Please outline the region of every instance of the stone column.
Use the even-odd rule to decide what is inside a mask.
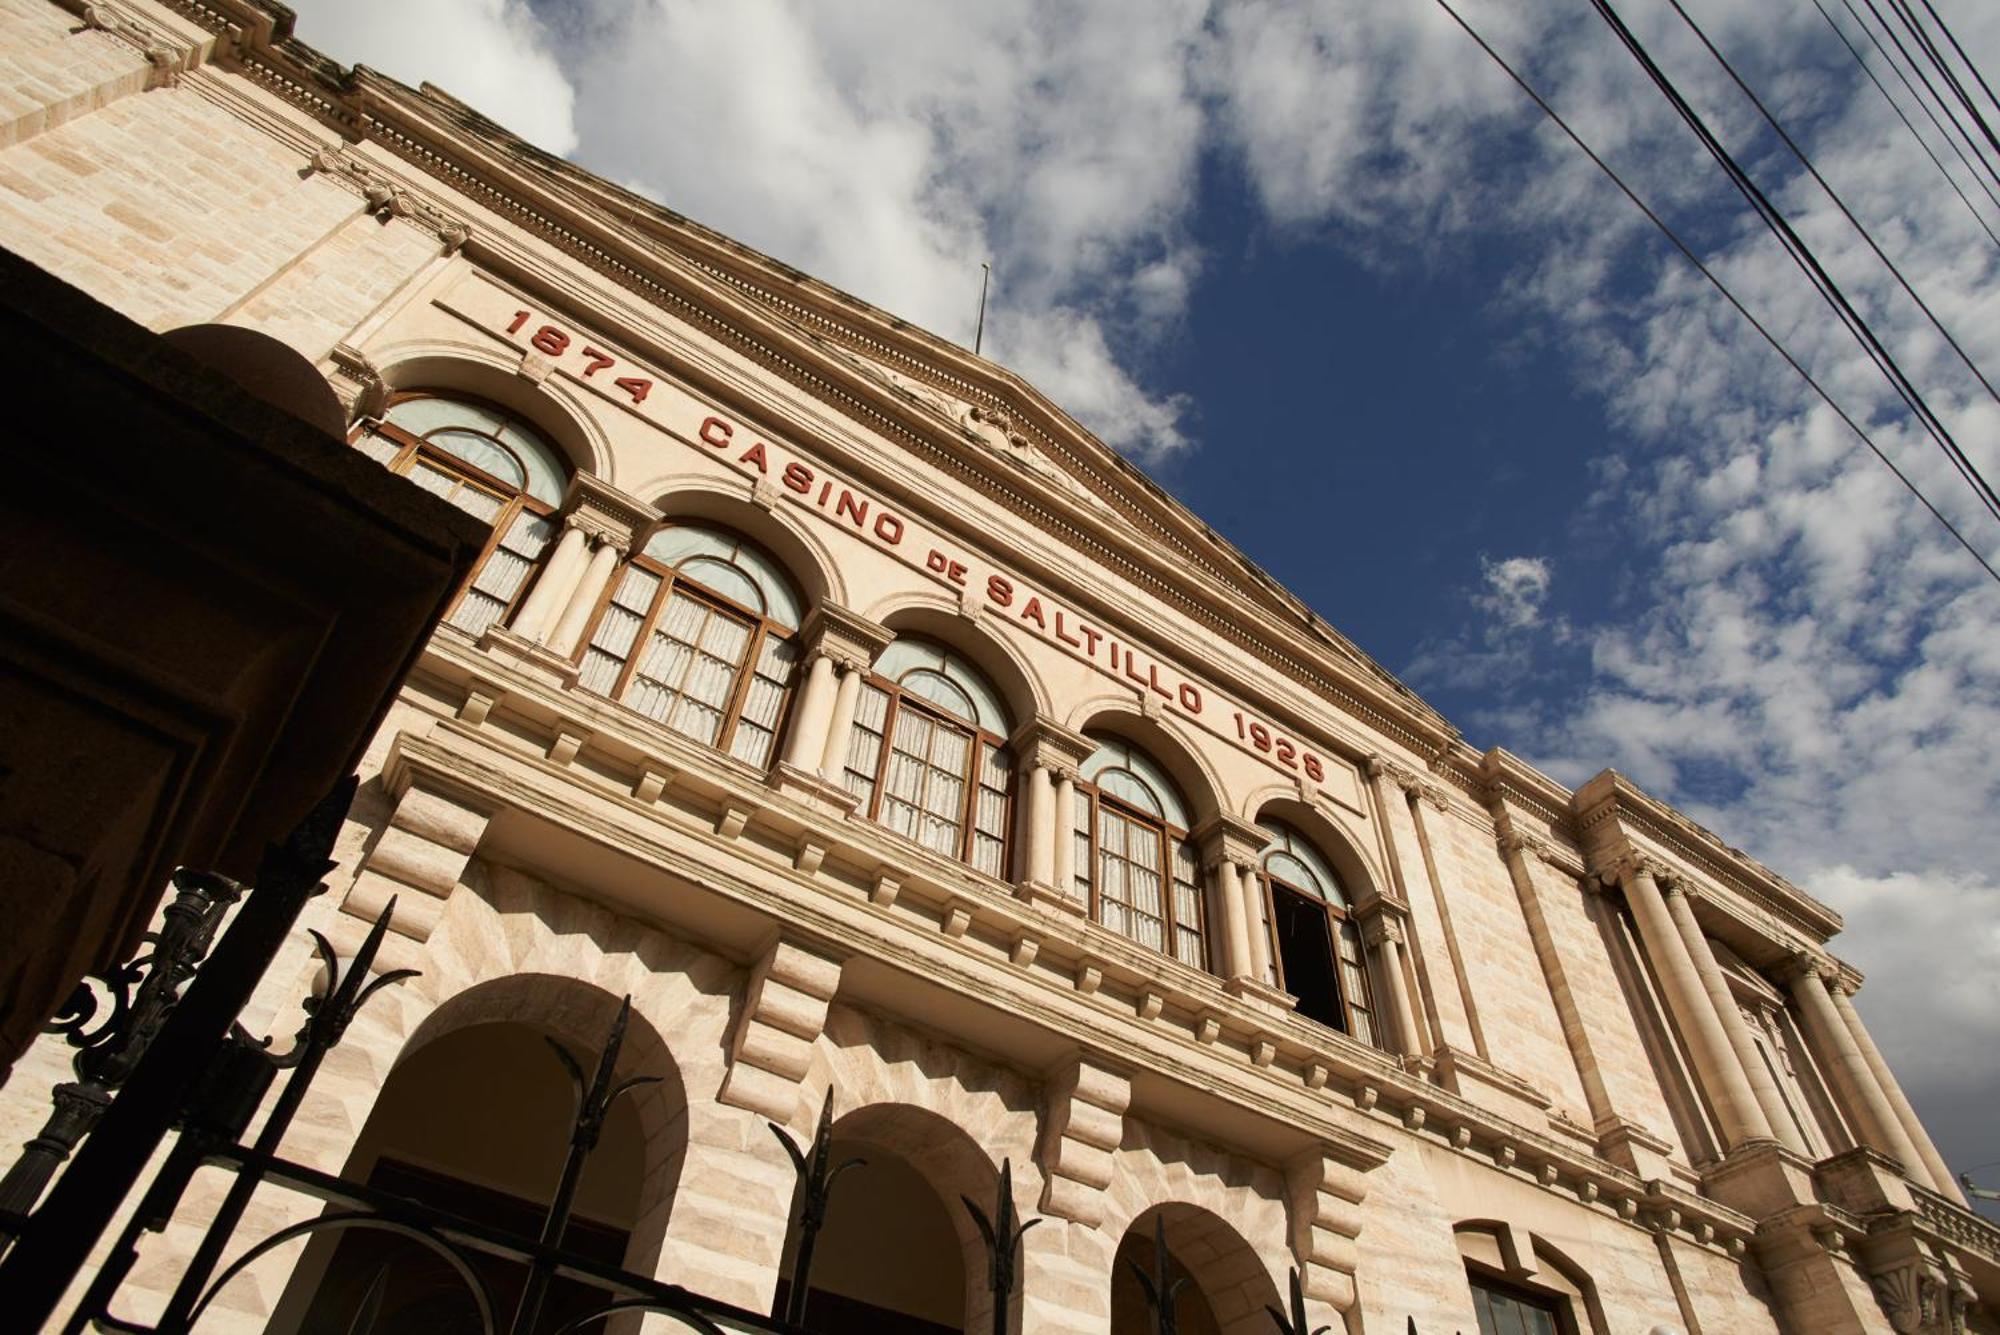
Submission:
[[[1668,907],[1739,1063],[1744,1072],[1770,1133],[1790,1150],[1810,1158],[1811,1153],[1782,1098],[1770,1070],[1760,1054],[1720,966],[1693,911],[1690,895],[1684,890],[1668,895]]]
[[[1258,881],[1259,865],[1253,861],[1236,863],[1235,871],[1243,888],[1243,908],[1245,925],[1249,940],[1251,973],[1258,982],[1271,986],[1276,986],[1270,935],[1263,917],[1263,890]]]
[[[1411,1055],[1421,1055],[1422,1049],[1413,1009],[1406,987],[1401,948],[1404,934],[1400,922],[1381,908],[1378,898],[1375,910],[1363,921],[1363,941],[1376,955],[1379,965],[1377,972],[1382,981],[1382,1003],[1399,1051]]]
[[[1859,1051],[1918,1154],[1922,1165],[1936,1190],[1956,1203],[1964,1200],[1960,1185],[1935,1147],[1896,1078],[1869,1034],[1850,998],[1859,986],[1859,979],[1846,970],[1840,970],[1833,979],[1831,991],[1834,1006],[1852,1036]],[[1914,1166],[1910,1166],[1912,1178],[1917,1176]]]
[[[865,668],[850,661],[837,664],[837,684],[829,722],[816,769],[819,774],[830,781],[837,780],[844,764],[856,715]]]
[[[582,528],[575,523],[566,521],[555,548],[538,580],[514,617],[511,628],[517,634],[533,642],[544,642],[545,633],[570,600],[582,573],[588,539]]]
[[[547,639],[549,650],[565,657],[574,651],[624,551],[608,534],[594,542],[588,562],[569,599],[566,607]]]
[[[1070,911],[1087,911],[1076,892],[1075,841],[1075,811],[1079,766],[1095,748],[1086,737],[1039,716],[1024,723],[1009,741],[1017,773],[1017,808],[1013,865],[1018,897]]]
[[[1860,1051],[1853,1035],[1828,994],[1827,982],[1835,971],[1832,963],[1808,954],[1799,955],[1787,981],[1810,1042],[1826,1057],[1838,1098],[1852,1122],[1858,1141],[1899,1161],[1905,1173],[1923,1183],[1929,1179],[1923,1161]]]
[[[1214,863],[1211,870],[1217,886],[1217,904],[1223,932],[1223,971],[1228,978],[1255,976],[1251,950],[1247,896],[1239,869],[1235,863],[1225,858]]]
[[[1079,777],[1073,769],[1063,768],[1056,771],[1054,795],[1052,885],[1060,895],[1071,896],[1075,890],[1076,783]]]
[[[835,667],[830,655],[817,649],[810,656],[798,703],[791,721],[783,758],[786,763],[803,770],[816,771],[824,750],[833,704]]]
[[[1623,886],[1645,952],[1657,971],[1666,1002],[1691,1052],[1695,1078],[1714,1109],[1724,1149],[1732,1149],[1746,1141],[1771,1138],[1771,1132],[1743,1070],[1665,901],[1656,874],[1672,875],[1649,858],[1627,857],[1619,863],[1614,873]],[[1674,893],[1679,893],[1678,883],[1670,880]]]

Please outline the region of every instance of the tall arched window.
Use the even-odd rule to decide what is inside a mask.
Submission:
[[[1120,739],[1092,734],[1096,749],[1084,763],[1076,790],[1076,889],[1096,920],[1141,943],[1197,968],[1207,968],[1199,861],[1188,837],[1188,807],[1170,778],[1156,762]]]
[[[860,812],[938,852],[962,860],[995,877],[1005,877],[1013,766],[1004,745],[1011,723],[998,694],[977,668],[944,646],[920,639],[897,639],[882,652],[860,694],[842,777],[846,787],[858,797]]]
[[[683,735],[717,747],[758,768],[767,766],[793,679],[802,606],[796,590],[774,559],[732,531],[699,524],[675,524],[658,531],[609,587],[581,655],[579,686],[614,698]]]
[[[1376,1042],[1362,944],[1345,889],[1333,868],[1316,848],[1294,829],[1274,821],[1259,822],[1270,839],[1261,855],[1261,908],[1270,941],[1275,984],[1297,998],[1297,1012],[1372,1044]]]
[[[493,526],[494,536],[447,621],[476,635],[506,616],[519,599],[558,526],[552,514],[561,503],[567,473],[554,446],[532,428],[491,405],[467,398],[428,393],[397,396],[380,421],[363,424],[355,446],[391,469]]]

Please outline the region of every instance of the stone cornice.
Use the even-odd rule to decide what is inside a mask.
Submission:
[[[564,508],[564,519],[597,540],[610,543],[622,553],[630,553],[639,534],[659,519],[659,510],[643,501],[619,490],[591,474],[579,471],[573,476]]]
[[[1027,720],[1018,727],[1008,743],[1016,758],[1017,764],[1024,769],[1039,766],[1049,768],[1058,776],[1079,777],[1079,767],[1096,749],[1096,744],[1082,734],[1063,726],[1052,719],[1038,716]]]
[[[1609,821],[1623,831],[1640,833],[1669,851],[1676,859],[1700,871],[1724,889],[1816,942],[1822,942],[1843,929],[1840,915],[1745,854],[1730,847],[1680,813],[1644,793],[1617,771],[1605,770],[1577,791],[1571,801],[1572,817],[1586,847],[1601,847],[1609,843],[1600,829]]]
[[[1367,757],[1366,772],[1370,778],[1382,781],[1418,798],[1440,812],[1448,811],[1450,802],[1442,784],[1393,757],[1379,754]]]
[[[1217,812],[1191,832],[1201,850],[1204,864],[1211,867],[1226,861],[1254,872],[1258,868],[1261,852],[1272,838],[1267,832],[1253,823],[1223,812]]]

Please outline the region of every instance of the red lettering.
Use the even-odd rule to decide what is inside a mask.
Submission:
[[[1307,753],[1304,758],[1304,768],[1309,778],[1316,782],[1324,781],[1325,774],[1320,760],[1315,754]]]
[[[598,371],[613,366],[615,359],[595,348],[587,345],[583,350],[583,355],[590,363],[581,374],[586,379]]]
[[[1246,735],[1243,714],[1239,711],[1232,711],[1232,715],[1239,740],[1245,739]]]
[[[810,493],[813,473],[811,469],[798,463],[794,462],[786,464],[781,475],[784,485],[802,495]]]
[[[1001,607],[1007,607],[1011,605],[1013,594],[1013,588],[1010,581],[998,575],[991,575],[986,585],[988,600]]]
[[[1179,701],[1184,711],[1191,715],[1197,715],[1201,713],[1203,705],[1203,698],[1198,688],[1191,683],[1184,682],[1179,685],[1178,690]]]
[[[1281,737],[1277,740],[1275,753],[1278,760],[1282,763],[1293,768],[1297,768],[1296,751],[1294,745],[1290,740]]]
[[[699,438],[705,443],[713,448],[720,449],[727,447],[733,434],[733,427],[727,422],[717,417],[711,416],[703,421],[698,431]]]
[[[634,405],[642,404],[649,393],[652,383],[649,378],[625,377],[613,380],[615,387],[626,391]]]
[[[1094,658],[1097,646],[1102,637],[1102,633],[1087,625],[1079,624],[1078,630],[1085,640],[1086,655]]]
[[[1173,694],[1162,687],[1159,680],[1159,669],[1157,664],[1149,664],[1148,671],[1148,684],[1150,689],[1164,699],[1173,700]]]
[[[926,567],[935,573],[945,573],[949,565],[948,560],[942,552],[932,548],[926,557]]]
[[[962,562],[952,561],[946,577],[956,585],[964,586],[967,568]]]
[[[1021,619],[1034,621],[1038,628],[1046,629],[1046,620],[1038,597],[1031,596],[1020,612]]]
[[[1146,685],[1146,678],[1136,671],[1133,651],[1127,649],[1124,654],[1123,669],[1126,677],[1142,685]]]
[[[831,481],[825,481],[822,486],[816,502],[819,507],[824,509],[833,485]]]
[[[530,317],[530,313],[526,310],[516,311],[513,321],[506,328],[505,332],[511,335],[519,331]]]
[[[570,336],[550,325],[541,326],[531,340],[532,346],[552,357],[559,356],[565,352],[570,342]]]
[[[1252,722],[1249,726],[1250,740],[1257,750],[1267,752],[1271,749],[1272,739],[1269,729],[1260,723]]]
[[[858,499],[850,492],[843,488],[835,505],[835,518],[851,517],[857,527],[864,527],[870,503],[864,499]]]
[[[761,474],[768,474],[769,469],[766,454],[766,443],[758,441],[738,459],[738,463],[753,463]]]
[[[873,526],[875,536],[886,545],[893,546],[900,544],[905,532],[903,521],[899,517],[887,512],[880,512]]]
[[[1064,615],[1059,609],[1055,614],[1055,627],[1054,634],[1058,640],[1074,647],[1081,647],[1081,641],[1064,633]]]

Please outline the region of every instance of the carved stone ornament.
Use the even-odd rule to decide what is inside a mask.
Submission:
[[[1442,785],[1399,761],[1383,755],[1369,757],[1367,768],[1370,777],[1381,779],[1392,784],[1440,812],[1448,810],[1449,800]]]
[[[329,377],[336,394],[347,408],[350,421],[366,418],[379,418],[386,409],[390,390],[378,367],[362,352],[345,343],[334,345],[329,355],[334,373]]]
[[[1395,918],[1386,913],[1377,913],[1366,920],[1363,926],[1363,942],[1371,948],[1379,948],[1385,941],[1401,945],[1404,939],[1402,926]]]
[[[125,42],[138,50],[152,66],[146,86],[148,90],[175,86],[182,75],[192,68],[195,58],[194,50],[177,48],[171,40],[122,8],[105,0],[93,0],[76,8],[85,28],[103,32]]]
[[[410,190],[343,146],[328,144],[317,146],[307,157],[312,170],[344,183],[361,195],[368,212],[383,222],[404,217],[437,235],[446,255],[454,254],[470,240],[472,230],[463,220],[453,217]]]
[[[1959,1335],[1964,1330],[1965,1298],[1948,1280],[1937,1275],[1928,1267],[1915,1261],[1869,1277],[1871,1289],[1893,1329],[1903,1335]]]

